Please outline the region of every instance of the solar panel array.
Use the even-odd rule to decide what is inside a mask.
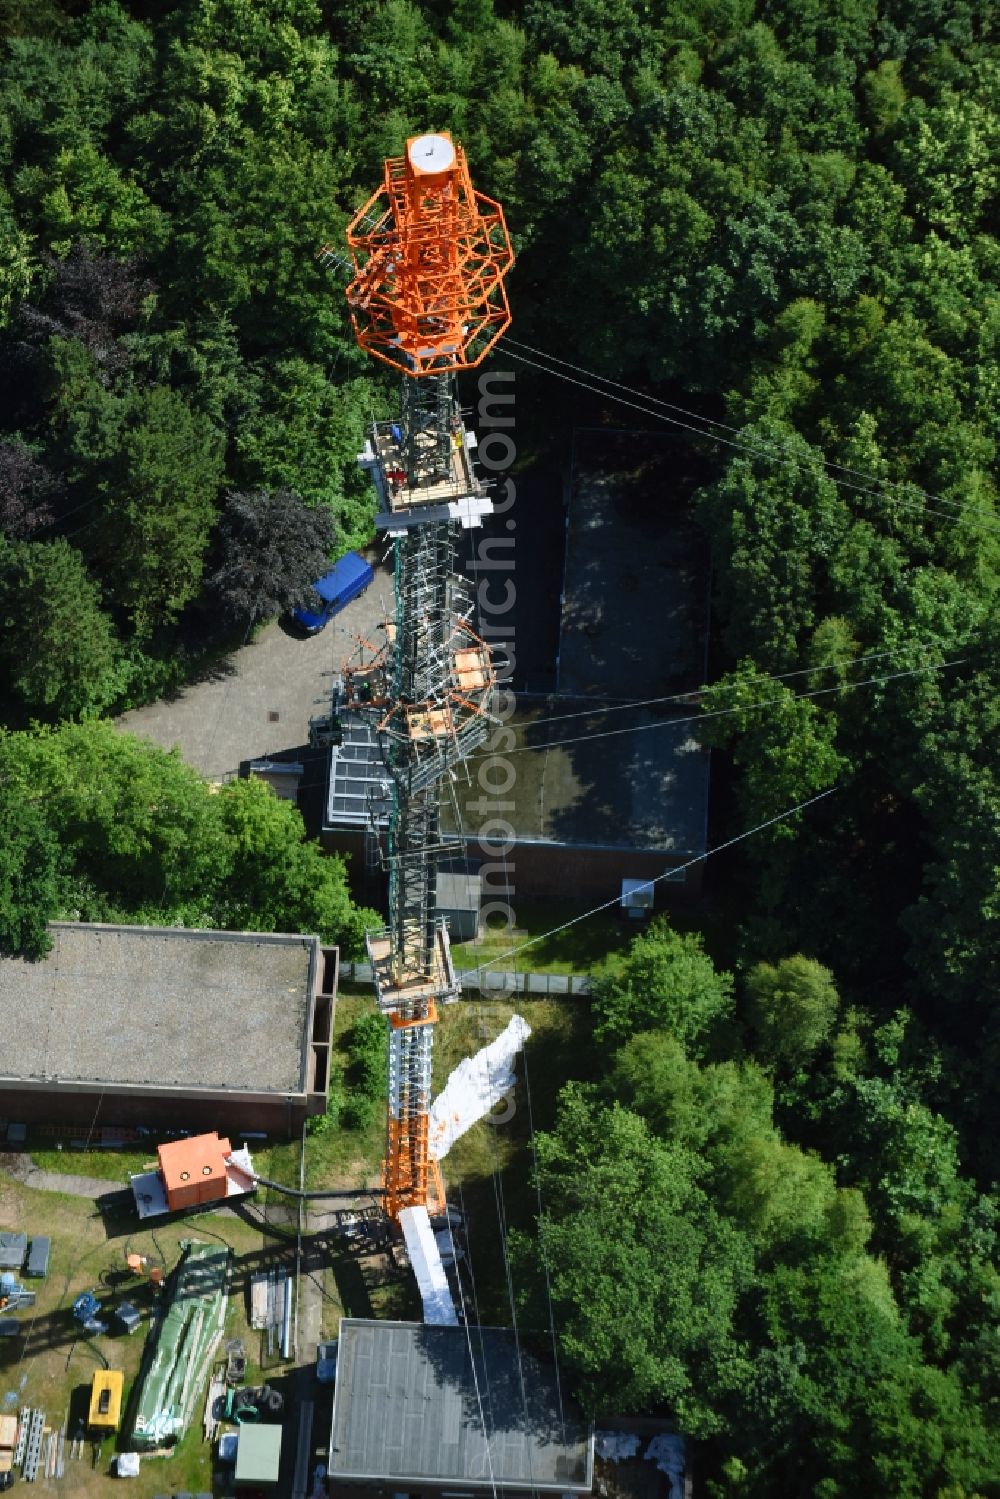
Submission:
[[[368,790],[376,791],[387,778],[375,740],[373,727],[350,713],[343,716],[343,742],[331,750],[331,755],[326,825],[330,827],[366,826],[368,822]],[[389,800],[387,791],[385,797],[380,799],[385,805],[377,814],[378,826],[387,826]]]

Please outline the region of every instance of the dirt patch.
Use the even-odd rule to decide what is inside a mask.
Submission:
[[[19,1195],[12,1186],[6,1185],[0,1177],[0,1223],[5,1229],[20,1230],[24,1228],[23,1217],[23,1206]]]

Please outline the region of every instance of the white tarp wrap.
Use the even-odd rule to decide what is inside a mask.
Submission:
[[[399,1214],[399,1221],[402,1228],[409,1258],[415,1274],[423,1305],[424,1321],[429,1324],[455,1326],[459,1324],[436,1240],[431,1227],[426,1207],[404,1208]]]
[[[640,1438],[636,1435],[613,1430],[598,1430],[595,1434],[595,1451],[602,1460],[617,1462],[626,1460],[635,1456],[641,1444]]]
[[[453,1143],[475,1123],[486,1116],[497,1103],[514,1088],[513,1061],[531,1032],[528,1023],[516,1014],[498,1038],[473,1056],[464,1060],[451,1074],[443,1091],[435,1100],[431,1108],[429,1132],[429,1153],[432,1160],[442,1160]]]

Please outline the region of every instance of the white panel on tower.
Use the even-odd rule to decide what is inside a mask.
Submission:
[[[411,1264],[414,1270],[423,1305],[424,1321],[429,1324],[455,1326],[459,1324],[447,1279],[426,1207],[411,1207],[400,1210],[399,1219]]]

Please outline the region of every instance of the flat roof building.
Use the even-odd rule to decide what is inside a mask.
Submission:
[[[709,755],[696,736],[697,703],[665,711],[640,706],[609,712],[607,703],[588,698],[524,697],[504,725],[505,744],[514,743],[516,755],[490,754],[489,744],[468,762],[470,777],[452,783],[441,807],[442,832],[465,850],[480,878],[475,905],[502,898],[505,874],[519,898],[551,898],[553,893],[584,898],[618,898],[624,877],[639,881],[661,876],[678,885],[697,888],[707,839]],[[386,824],[381,789],[386,776],[369,730],[350,714],[345,716],[345,750],[333,750],[323,835],[326,845],[352,853],[360,861],[368,856],[367,810],[370,806],[383,837]],[[452,914],[456,940],[470,940],[478,923],[478,908],[458,913],[454,898],[458,887],[443,869],[438,888],[438,905]],[[503,795],[486,795],[481,770],[487,787],[502,785]],[[510,828],[505,855],[498,839]],[[458,854],[458,867],[466,868],[466,855]],[[463,906],[470,889],[466,879]]]
[[[706,535],[695,522],[685,496],[698,481],[684,474],[685,459],[667,434],[577,429],[573,440],[571,496],[566,519],[564,574],[557,663],[557,694],[625,702],[694,691],[706,680],[709,619],[709,552]]]
[[[688,470],[690,459],[658,434],[608,431],[574,433],[571,493],[556,536],[548,535],[542,548],[518,543],[516,597],[502,603],[511,589],[514,540],[498,527],[481,589],[482,629],[503,687],[514,684],[514,697],[501,690],[494,709],[504,722],[467,764],[468,772],[444,784],[441,832],[481,865],[481,905],[562,897],[599,902],[619,899],[623,882],[658,881],[650,889],[656,906],[672,891],[698,889],[707,842],[710,754],[698,740],[698,690],[707,678],[710,567],[707,538],[693,519],[689,496],[698,481]],[[352,713],[342,714],[343,742],[331,752],[322,827],[323,843],[376,866],[372,821],[385,837],[389,782],[371,726]],[[453,882],[439,883],[438,907],[452,911]],[[534,607],[540,591],[552,596],[544,619]],[[466,569],[475,581],[482,561],[475,549]],[[455,917],[457,927],[476,916]]]
[[[486,1491],[589,1494],[593,1478],[593,1433],[565,1395],[561,1411],[554,1373],[518,1344],[512,1331],[505,1329],[450,1326],[343,1318],[341,1322],[328,1469],[331,1495],[346,1485],[366,1485],[395,1492]]]
[[[481,830],[495,841],[506,823],[513,830],[506,854],[511,884],[518,896],[571,895],[617,897],[623,878],[649,879],[698,859],[706,847],[708,754],[694,734],[696,709],[666,715],[643,707],[609,715],[603,705],[584,699],[521,699],[505,727],[514,737],[516,755],[470,760],[470,782],[459,782],[441,810],[444,836],[459,833],[481,867],[483,901],[497,898],[504,871],[503,844],[478,841]],[[485,797],[478,770],[483,766],[486,780],[504,785],[504,797]],[[681,871],[676,882],[696,885],[700,866],[695,863],[687,879]],[[606,732],[627,726],[637,732],[624,736]]]
[[[325,1111],[337,968],[337,950],[323,948],[316,936],[225,932],[80,923],[52,923],[52,951],[40,962],[0,957],[0,1032],[17,1041],[5,1047],[0,1063],[0,1084],[10,1112],[26,1119],[81,1122],[90,1128],[107,1123],[224,1128],[282,1133],[297,1131],[307,1114]]]

